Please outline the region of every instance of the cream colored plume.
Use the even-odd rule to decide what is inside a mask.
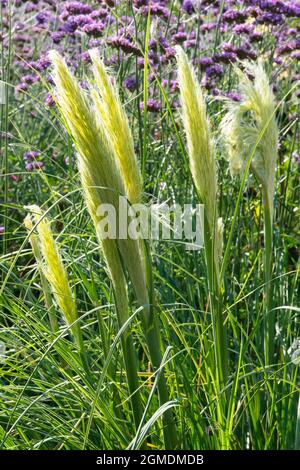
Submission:
[[[191,172],[193,177],[194,183],[204,206],[204,209],[212,232],[215,225],[216,216],[217,186],[216,168],[214,147],[208,119],[206,113],[206,108],[204,98],[193,68],[190,64],[186,55],[182,48],[177,46],[178,79],[182,106],[182,116],[186,135]]]
[[[31,232],[30,237],[34,253],[51,288],[57,304],[64,316],[66,323],[71,326],[71,330],[80,349],[82,345],[82,338],[79,324],[72,325],[78,318],[77,310],[64,265],[54,240],[50,225],[50,223],[43,213],[40,207],[36,205],[32,205],[27,207],[30,212],[25,219],[24,223],[27,229]],[[33,225],[32,218],[36,227],[36,233],[32,232]]]
[[[115,208],[118,221],[119,195],[125,195],[128,187],[135,188],[139,187],[135,178],[135,173],[130,173],[130,166],[124,169],[117,163],[116,150],[111,143],[111,138],[102,119],[97,120],[94,110],[83,94],[76,79],[69,71],[64,61],[56,51],[50,51],[50,58],[54,66],[53,78],[57,88],[57,99],[61,113],[65,119],[78,153],[78,166],[88,210],[94,223],[96,230],[116,292],[122,292],[121,296],[124,300],[125,282],[124,278],[123,265],[128,271],[141,304],[148,303],[146,284],[146,277],[139,242],[135,240],[103,240],[98,228],[99,217],[97,215],[97,208],[102,204],[110,204]],[[105,101],[113,99],[107,90],[102,96],[103,105],[106,110],[111,106]],[[124,320],[126,307],[123,301],[123,312],[119,312]],[[139,197],[137,192],[135,198]]]
[[[49,51],[49,57],[54,66],[53,77],[56,86],[57,96],[57,100],[62,114],[73,138],[74,143],[80,157],[82,164],[86,165],[88,172],[94,175],[93,180],[93,184],[97,186],[102,202],[107,202],[115,200],[119,194],[125,193],[123,182],[118,168],[116,164],[114,155],[109,142],[105,134],[105,130],[97,124],[95,116],[75,77],[71,74],[63,58],[55,51]]]
[[[91,93],[97,110],[97,117],[103,125],[111,143],[123,178],[127,197],[131,204],[137,203],[141,201],[142,189],[142,179],[135,152],[133,139],[126,114],[122,106],[118,92],[107,73],[96,49],[89,51],[93,63],[93,67],[96,89]]]
[[[261,59],[256,63],[248,63],[245,72],[236,69],[239,81],[239,86],[241,94],[241,102],[233,102],[228,105],[228,111],[221,124],[222,133],[226,145],[231,172],[233,175],[237,173],[243,172],[248,159],[257,144],[257,146],[251,164],[252,170],[262,185],[265,200],[273,213],[274,185],[278,143],[278,128],[275,115],[276,103]]]

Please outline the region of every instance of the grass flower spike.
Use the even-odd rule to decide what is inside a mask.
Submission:
[[[83,343],[81,329],[78,323],[73,324],[78,318],[77,310],[64,265],[54,240],[49,221],[44,215],[40,207],[35,205],[28,206],[36,227],[37,234],[32,233],[30,237],[36,258],[41,263],[43,273],[51,287],[56,302],[64,316],[66,323],[71,326],[71,330],[77,344],[81,352],[83,352]],[[28,230],[32,230],[33,225],[29,215],[25,220],[25,225]],[[42,260],[40,258],[39,254],[41,252]]]
[[[226,334],[220,300],[220,287],[221,283],[219,277],[223,229],[222,220],[218,218],[217,207],[217,181],[215,155],[213,140],[211,134],[209,121],[206,112],[206,108],[203,95],[194,70],[182,48],[177,46],[178,79],[182,106],[182,117],[186,135],[191,173],[200,202],[204,204],[204,241],[211,302],[210,303],[212,312],[215,352],[215,361],[217,369],[219,386],[221,387],[225,384],[227,377],[227,357]]]
[[[116,87],[112,84],[111,79],[108,75],[96,49],[89,51],[93,64],[93,69],[95,80],[96,89],[92,94],[97,111],[97,117],[103,125],[111,143],[115,154],[120,171],[123,177],[125,187],[126,195],[131,204],[137,203],[141,201],[142,189],[142,179],[134,149],[134,144],[132,135],[126,114],[122,106]]]
[[[127,288],[122,263],[120,258],[116,240],[104,239],[99,231],[99,218],[96,213],[98,208],[102,203],[111,204],[114,208],[118,207],[119,194],[123,195],[125,191],[122,178],[118,169],[111,146],[104,134],[105,130],[96,122],[95,113],[90,106],[74,76],[70,73],[64,59],[55,51],[50,51],[49,57],[54,66],[53,78],[56,86],[59,107],[73,140],[78,153],[78,166],[87,207],[95,226],[98,239],[102,249],[113,284],[119,327],[123,325],[128,318],[128,307]],[[136,359],[131,335],[126,331],[122,337],[122,345],[130,393],[132,397],[132,408],[134,412],[136,426],[138,426],[142,415],[142,410],[138,391],[138,381]]]
[[[102,237],[99,228],[97,210],[101,204],[109,204],[114,207],[119,221],[119,196],[126,195],[130,202],[141,201],[141,179],[133,147],[133,143],[127,119],[117,95],[110,84],[102,63],[94,51],[90,52],[94,63],[94,71],[98,92],[93,91],[94,107],[86,99],[76,79],[69,71],[64,61],[56,51],[50,51],[50,59],[54,66],[53,78],[57,88],[57,99],[61,113],[64,118],[78,153],[78,166],[88,210],[94,223],[113,284],[119,326],[120,328],[129,317],[127,289],[125,273],[129,274],[139,305],[143,307],[142,322],[154,370],[159,367],[162,359],[159,333],[150,304],[147,285],[146,267],[139,241],[129,238],[116,240]],[[122,346],[136,427],[138,428],[142,415],[136,357],[132,337],[127,330],[122,337]],[[171,410],[167,410],[163,419],[165,426],[164,430],[166,446],[171,449],[174,445],[174,424]],[[158,385],[161,404],[168,402],[168,392],[165,379],[162,373]]]
[[[217,195],[217,186],[216,167],[213,141],[211,135],[209,123],[206,113],[206,107],[203,94],[193,69],[189,63],[186,55],[181,47],[177,46],[178,79],[182,106],[182,117],[185,129],[191,171],[194,183],[201,200],[205,207],[205,211],[211,232],[212,232],[215,225]]]
[[[261,59],[257,64],[249,63],[246,68],[246,72],[236,69],[239,80],[239,84],[242,98],[240,103],[233,102],[229,104],[228,112],[223,119],[221,127],[228,155],[230,167],[232,174],[243,172],[250,157],[254,153],[251,163],[251,168],[261,185],[263,197],[265,248],[264,270],[265,276],[265,290],[264,301],[265,305],[264,328],[265,358],[266,364],[272,363],[274,359],[275,313],[272,307],[272,259],[274,195],[276,164],[278,156],[278,128],[275,115],[276,105],[273,93],[270,86],[268,78],[263,66]]]
[[[251,167],[254,173],[262,185],[265,202],[270,208],[271,216],[273,213],[274,183],[278,144],[278,128],[275,115],[275,111],[276,105],[273,93],[270,86],[268,78],[263,66],[261,59],[258,64],[252,63],[248,63],[245,73],[236,68],[239,81],[240,90],[242,98],[241,102],[230,102],[228,112],[224,118],[221,126],[224,139],[227,149],[229,163],[232,174],[242,173],[246,165],[250,153],[255,147],[255,153],[251,162]],[[253,80],[248,77],[253,77]]]
[[[49,284],[45,276],[43,269],[43,259],[41,251],[39,244],[39,240],[37,235],[34,231],[34,227],[32,217],[29,213],[24,220],[24,225],[28,232],[29,239],[35,259],[36,259],[41,279],[41,283],[44,294],[45,300],[45,305],[47,309],[50,323],[52,331],[55,332],[59,330],[55,309],[52,300],[52,296]]]

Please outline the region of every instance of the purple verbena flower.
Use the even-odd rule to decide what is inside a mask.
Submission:
[[[254,28],[254,25],[252,24],[238,24],[233,27],[233,32],[237,34],[248,34],[248,35],[253,32]]]
[[[29,75],[24,75],[22,78],[22,82],[24,82],[24,83],[29,85],[34,83],[38,81],[39,81],[39,77],[38,75],[28,74]]]
[[[223,43],[222,48],[224,51],[229,52],[236,52],[237,47],[230,43],[225,43],[227,42]]]
[[[131,91],[134,91],[137,87],[137,81],[135,76],[130,76],[126,78],[123,83],[125,88]]]
[[[226,51],[222,53],[216,53],[213,57],[214,62],[219,62],[227,64],[236,61],[237,57],[236,53]]]
[[[23,154],[23,156],[24,160],[28,162],[32,162],[33,160],[37,158],[41,155],[39,151],[37,151],[31,150],[33,151],[28,151]]]
[[[51,17],[51,13],[48,11],[43,11],[39,13],[38,13],[35,18],[36,20],[39,24],[44,24],[48,22]]]
[[[163,18],[167,20],[169,17],[170,13],[167,7],[158,3],[151,3],[150,6],[146,6],[142,7],[141,11],[144,16],[148,15],[149,9],[150,7],[150,14],[154,16],[158,16]]]
[[[75,14],[88,14],[92,12],[92,8],[91,6],[81,2],[75,1],[71,2],[66,2],[65,7],[65,8],[68,13]]]
[[[138,47],[133,44],[130,40],[123,37],[115,36],[114,36],[107,39],[107,43],[114,47],[118,48],[122,50],[126,53],[133,53],[133,54],[141,57],[142,53]]]
[[[205,23],[200,26],[200,30],[201,32],[205,32],[213,30],[217,28],[217,23]]]
[[[176,33],[172,36],[173,41],[177,43],[183,43],[187,38],[187,33],[183,31],[180,31]]]
[[[15,86],[15,92],[17,95],[28,90],[28,85],[26,83],[22,82]]]
[[[150,0],[133,0],[134,5],[136,8],[140,8],[144,6],[148,5],[149,1]]]
[[[182,9],[187,13],[190,15],[193,13],[194,13],[194,5],[192,0],[184,0],[182,4]]]
[[[245,44],[236,48],[236,53],[239,59],[248,59],[255,60],[257,57],[257,53],[252,49],[251,48],[249,44]]]
[[[162,107],[161,103],[160,103],[154,99],[150,98],[147,103],[147,110],[150,112],[158,112],[160,111]],[[140,109],[143,110],[144,110],[144,102],[141,102],[140,105]]]
[[[200,66],[201,70],[204,70],[213,65],[214,65],[214,62],[212,58],[211,57],[203,56],[204,57],[199,57],[201,58],[195,61],[198,62]]]
[[[300,51],[294,51],[291,55],[292,58],[298,61],[300,61]]]
[[[52,32],[50,35],[50,36],[52,40],[55,44],[59,44],[62,40],[63,39],[65,38],[66,34],[62,32]]]
[[[248,15],[247,11],[237,10],[230,10],[232,9],[228,10],[222,15],[222,21],[226,23],[233,23],[237,22],[241,23],[245,21],[247,19]]]
[[[235,92],[228,92],[223,95],[233,101],[238,102],[242,101],[241,100],[241,95],[239,93]]]
[[[28,171],[33,171],[35,169],[43,169],[44,165],[44,163],[39,161],[34,161],[29,163],[28,162],[25,166],[25,169]]]
[[[53,107],[55,104],[55,100],[54,100],[52,95],[49,91],[46,95],[44,102],[45,106],[49,107]]]
[[[93,37],[98,37],[102,36],[103,32],[103,31],[105,27],[103,23],[95,22],[91,23],[87,23],[83,28],[83,31],[88,35],[95,36]]]
[[[266,12],[268,13],[263,13],[256,19],[257,23],[267,23],[275,25],[281,24],[284,22],[284,18],[283,15],[275,13],[270,13]]]
[[[249,40],[251,43],[258,42],[262,41],[263,39],[263,34],[259,32],[255,32],[255,31],[249,35]]]
[[[211,66],[206,69],[206,75],[207,77],[216,76],[221,76],[223,74],[224,70],[222,66],[217,64]]]
[[[196,47],[197,41],[196,39],[188,39],[188,40],[184,42],[183,46],[187,49],[191,48]]]

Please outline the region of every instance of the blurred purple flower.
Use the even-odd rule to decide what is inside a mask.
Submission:
[[[292,58],[298,60],[296,61],[300,61],[300,51],[294,51],[291,55]]]
[[[233,32],[237,34],[248,34],[252,33],[254,29],[254,25],[252,24],[238,24],[233,27]]]
[[[245,44],[236,48],[236,53],[239,59],[249,59],[254,60],[258,57],[257,56],[256,52],[252,49],[251,48],[249,44]]]
[[[55,102],[51,93],[49,92],[48,92],[45,98],[44,102],[45,106],[49,107],[53,107],[55,104]]]
[[[75,2],[66,2],[65,7],[65,8],[68,13],[75,14],[88,14],[92,12],[92,8],[91,6],[81,2],[73,1]]]
[[[255,31],[249,35],[249,40],[251,43],[255,42],[259,42],[263,40],[263,34],[259,32],[255,32]]]
[[[184,0],[182,4],[182,9],[187,13],[190,15],[193,13],[194,13],[194,5],[192,0]]]
[[[66,35],[64,34],[66,33],[60,32],[52,32],[50,35],[50,36],[52,40],[55,44],[59,44],[60,43],[62,39],[64,39]]]
[[[236,61],[237,57],[236,53],[227,51],[224,52],[215,54],[213,57],[214,62],[219,62],[227,64]]]
[[[30,162],[35,159],[39,157],[41,155],[39,151],[28,151],[23,154],[24,161]]]
[[[206,69],[206,75],[207,77],[216,76],[221,76],[223,74],[224,70],[222,66],[217,64],[211,66]]]
[[[101,37],[105,28],[105,27],[103,23],[95,22],[92,23],[88,23],[83,27],[83,31],[87,34],[96,37]]]
[[[149,9],[150,7],[150,14],[154,16],[159,16],[167,20],[169,17],[170,13],[167,7],[164,6],[159,3],[151,3],[149,7],[148,5],[142,7],[141,11],[144,16],[148,15]]]
[[[274,13],[262,13],[257,19],[257,23],[267,23],[275,25],[278,25],[283,23],[284,19],[283,15]]]
[[[207,32],[213,30],[217,28],[217,23],[205,23],[200,26],[200,31],[203,32]]]
[[[230,10],[232,9],[228,10],[222,15],[222,21],[228,23],[232,23],[237,22],[241,23],[245,21],[247,19],[248,15],[247,11],[237,10]]]
[[[298,152],[294,151],[292,154],[292,159],[298,164],[300,164],[300,156]]]
[[[212,58],[207,56],[203,56],[198,59],[196,59],[196,63],[199,63],[201,70],[205,70],[209,67],[215,64]]]
[[[126,53],[133,53],[133,54],[141,57],[142,53],[138,47],[133,44],[130,40],[123,37],[115,36],[114,36],[107,39],[107,43],[114,47],[119,48],[125,52]]]
[[[22,78],[22,82],[24,82],[24,83],[29,85],[34,83],[38,81],[39,81],[39,77],[38,75],[28,74],[29,75],[24,75]]]
[[[134,91],[137,87],[137,81],[135,76],[130,76],[125,79],[123,83],[125,88],[131,91]]]
[[[25,166],[25,169],[28,171],[33,171],[35,169],[40,169],[44,168],[44,163],[39,161],[34,161],[29,163],[28,162]]]
[[[17,95],[28,90],[28,85],[26,83],[22,82],[15,86],[15,92]]]
[[[239,93],[235,92],[227,92],[229,93],[225,93],[224,96],[225,96],[231,100],[236,102],[240,102],[241,100],[241,95]]]
[[[180,31],[176,33],[172,36],[173,41],[177,43],[183,43],[187,38],[187,33],[183,31]]]
[[[160,111],[162,107],[161,103],[160,103],[154,99],[149,99],[147,102],[147,110],[150,112],[158,112]],[[144,110],[144,102],[141,102],[140,105],[140,109],[143,110]]]

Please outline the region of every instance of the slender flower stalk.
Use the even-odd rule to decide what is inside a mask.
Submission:
[[[278,128],[275,115],[276,105],[273,93],[270,86],[268,78],[263,66],[261,59],[257,64],[251,63],[247,64],[246,73],[236,68],[242,99],[240,103],[234,102],[230,103],[228,111],[223,120],[221,126],[227,150],[230,168],[232,175],[243,172],[250,154],[255,149],[254,155],[251,162],[251,168],[262,188],[264,220],[264,238],[265,242],[264,261],[264,273],[265,277],[264,294],[265,313],[264,320],[264,338],[265,364],[272,364],[274,360],[275,313],[272,309],[272,260],[274,196],[276,164],[278,156]],[[248,77],[253,76],[253,80]]]
[[[222,220],[218,218],[217,203],[217,183],[215,153],[203,95],[194,71],[181,47],[177,46],[178,79],[182,106],[182,116],[187,142],[191,174],[200,202],[204,204],[204,239],[209,285],[214,337],[215,355],[219,386],[224,386],[228,373],[228,363],[225,325],[221,307],[220,278],[220,259],[222,251],[222,239],[223,227]]]
[[[64,267],[62,259],[55,243],[49,222],[39,207],[35,205],[28,206],[36,227],[37,234],[31,233],[31,241],[37,261],[41,263],[41,267],[44,275],[51,287],[55,300],[61,311],[67,324],[70,328],[80,352],[84,357],[84,347],[81,328],[78,322],[78,314],[66,271]],[[28,229],[33,227],[32,221],[28,215],[25,220],[25,224]]]
[[[159,367],[162,359],[160,337],[149,296],[146,266],[139,241],[128,238],[114,240],[103,236],[99,216],[97,212],[101,204],[109,204],[114,207],[117,221],[119,218],[119,196],[126,195],[130,203],[141,201],[141,178],[134,151],[132,138],[127,119],[116,92],[112,88],[102,63],[94,51],[90,52],[94,63],[94,71],[97,90],[92,90],[93,109],[81,90],[75,77],[71,75],[65,63],[56,51],[51,51],[50,58],[54,66],[53,78],[57,89],[57,100],[62,115],[73,140],[78,153],[78,166],[87,207],[96,228],[97,235],[104,255],[113,285],[117,311],[120,327],[128,319],[128,305],[127,286],[124,273],[127,269],[138,301],[143,308],[142,322],[154,370]],[[138,387],[137,362],[131,334],[125,332],[122,339],[123,352],[136,427],[138,428],[142,415],[142,407]],[[171,410],[167,410],[163,416],[165,444],[167,448],[174,448],[175,442],[174,420]],[[165,377],[162,373],[158,386],[161,405],[169,400]]]
[[[99,219],[97,212],[99,206],[105,203],[117,208],[119,194],[125,194],[124,186],[110,145],[105,136],[103,128],[97,125],[95,115],[75,78],[69,71],[65,62],[56,51],[50,51],[49,56],[54,66],[53,78],[56,85],[56,97],[60,110],[78,153],[78,166],[87,207],[95,226],[98,239],[104,255],[113,285],[119,328],[123,325],[129,317],[128,312],[128,306],[127,287],[122,264],[119,255],[116,241],[104,238],[100,230]],[[139,386],[137,363],[132,337],[129,332],[125,330],[121,340],[131,402],[136,428],[138,426],[142,417],[142,405],[138,390]]]
[[[97,51],[94,49],[89,52],[93,63],[93,71],[96,88],[91,93],[95,108],[97,110],[96,117],[99,127],[103,126],[104,131],[112,147],[123,182],[126,196],[130,204],[140,203],[142,199],[142,178],[134,149],[133,139],[126,114],[122,106],[119,95],[111,80]],[[162,353],[160,333],[153,307],[154,302],[151,284],[151,269],[149,256],[146,256],[146,248],[143,240],[136,241],[129,239],[119,240],[118,245],[124,262],[131,278],[138,302],[143,308],[142,323],[149,350],[151,361],[155,370],[160,366],[162,359]],[[167,448],[173,448],[177,445],[176,440],[174,420],[172,410],[167,410],[164,415],[164,427],[165,443]],[[158,385],[160,404],[166,403],[170,398],[164,374],[161,375]]]

